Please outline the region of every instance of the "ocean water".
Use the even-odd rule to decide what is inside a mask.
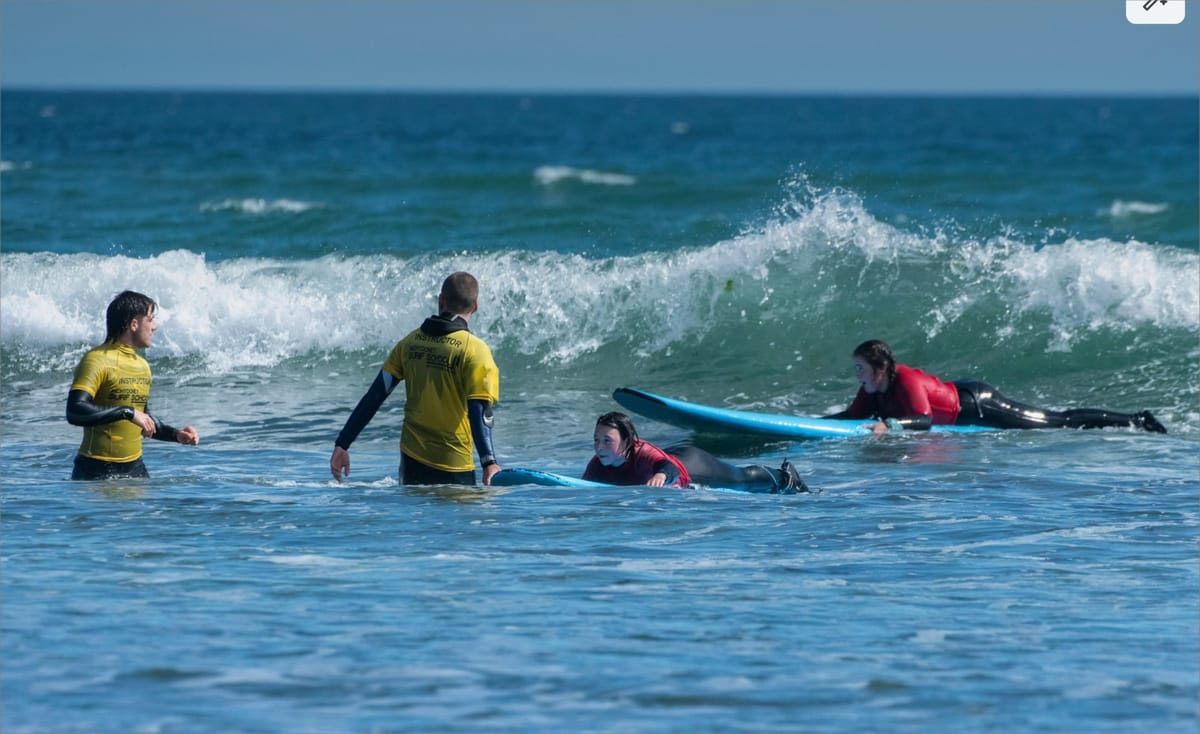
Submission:
[[[1200,133],[1196,98],[852,98],[90,93],[4,90],[0,137],[0,731],[17,732],[1196,732],[1200,682],[1200,379]],[[1049,406],[1152,410],[1170,430],[1031,431],[792,442],[698,435],[643,419],[639,431],[660,446],[690,440],[734,461],[776,464],[790,456],[819,495],[734,495],[700,490],[402,487],[396,482],[403,395],[393,395],[352,449],[351,481],[334,484],[327,468],[333,438],[395,341],[434,310],[441,278],[459,268],[478,275],[483,294],[471,328],[491,345],[503,374],[495,437],[501,464],[579,474],[590,456],[592,423],[621,385],[726,407],[817,415],[845,406],[855,389],[848,353],[864,338],[885,338],[903,361],[942,376],[983,378],[1014,398]],[[167,423],[197,427],[200,447],[147,444],[148,481],[70,482],[80,432],[62,417],[74,363],[103,336],[104,306],[128,287],[160,302],[151,406]]]

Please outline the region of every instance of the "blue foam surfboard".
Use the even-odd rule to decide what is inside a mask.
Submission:
[[[523,468],[506,468],[496,473],[491,480],[491,486],[507,486],[530,485],[569,487],[611,488],[618,486],[539,470]]]
[[[491,480],[491,486],[513,486],[528,485],[614,489],[620,486],[539,470],[524,468],[506,468],[496,473]],[[742,494],[771,494],[768,489],[761,487],[719,487],[703,485],[693,485],[688,488],[719,492]],[[796,492],[786,492],[792,495]]]
[[[631,388],[618,388],[613,395],[614,400],[623,407],[644,417],[698,432],[750,434],[779,439],[827,438],[869,435],[876,421],[829,419],[745,411],[703,405],[664,397]],[[935,431],[965,433],[998,430],[990,427],[979,426],[935,425],[930,428]]]

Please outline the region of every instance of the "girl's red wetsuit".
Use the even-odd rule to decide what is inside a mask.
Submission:
[[[655,473],[662,472],[667,476],[667,485],[685,488],[689,486],[690,476],[681,462],[673,456],[644,440],[639,440],[634,445],[629,455],[621,466],[604,466],[595,455],[587,465],[582,479],[617,485],[644,485]]]
[[[861,386],[852,403],[840,417],[856,419],[863,418],[907,418],[915,416],[930,416],[934,425],[954,425],[961,410],[958,389],[954,383],[945,382],[919,369],[896,364],[896,378],[884,393],[868,394]]]
[[[976,425],[1007,429],[1025,429],[1059,427],[1088,428],[1131,426],[1154,432],[1166,433],[1166,428],[1148,411],[1130,414],[1098,409],[1051,410],[1017,402],[1006,397],[989,384],[977,380],[967,379],[946,382],[915,368],[896,364],[896,378],[884,393],[868,394],[861,386],[850,406],[844,411],[823,417],[847,419],[877,418],[881,420],[898,419],[902,428],[926,430],[932,425]]]

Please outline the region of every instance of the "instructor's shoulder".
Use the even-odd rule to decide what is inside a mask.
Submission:
[[[480,336],[473,332],[467,331],[467,343],[470,347],[489,353],[491,352],[490,348],[486,341]]]

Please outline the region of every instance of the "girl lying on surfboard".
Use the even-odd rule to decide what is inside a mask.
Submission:
[[[969,379],[946,382],[921,370],[896,363],[889,345],[879,340],[869,340],[857,346],[852,355],[860,388],[847,410],[823,417],[837,419],[877,418],[881,421],[873,427],[876,433],[892,429],[928,430],[931,425],[975,425],[1006,429],[1059,427],[1092,428],[1115,426],[1131,426],[1153,432],[1166,433],[1165,427],[1148,411],[1130,414],[1095,409],[1049,410],[1020,403],[1009,399],[987,383]]]
[[[599,417],[595,426],[594,443],[595,454],[585,469],[583,479],[611,484],[688,487],[692,483],[722,487],[743,486],[762,487],[773,493],[797,493],[810,491],[789,460],[785,460],[779,470],[756,465],[735,466],[718,459],[706,451],[689,445],[665,451],[639,437],[631,419],[622,412],[609,412]]]

